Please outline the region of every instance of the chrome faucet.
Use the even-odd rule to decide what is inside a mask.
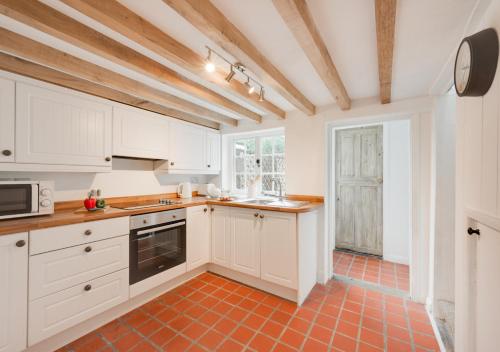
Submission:
[[[275,177],[276,178],[272,178],[272,183],[274,183],[278,186],[279,192],[279,200],[282,201],[284,200],[283,187],[283,185],[280,179]]]

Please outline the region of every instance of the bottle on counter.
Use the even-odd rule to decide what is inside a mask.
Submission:
[[[96,202],[96,208],[101,208],[101,209],[106,207],[106,203],[104,198],[102,197],[102,193],[101,189],[97,189],[96,195],[97,193]]]

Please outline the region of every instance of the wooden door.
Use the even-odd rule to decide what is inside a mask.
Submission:
[[[169,143],[169,169],[176,170],[206,170],[206,133],[203,128],[180,122],[173,122],[170,124]]]
[[[261,224],[260,238],[261,244],[261,279],[294,289],[297,288],[297,214],[269,211],[261,211],[262,218],[258,217]]]
[[[156,159],[169,159],[168,147],[169,129],[169,119],[165,118],[164,116],[147,111],[128,107],[113,107],[113,155],[119,156],[143,158]]]
[[[250,209],[234,208],[231,212],[231,269],[253,276],[260,277],[260,220],[257,210]]]
[[[0,236],[0,280],[1,284],[0,295],[0,352],[23,351],[26,347],[27,328],[28,274],[28,233],[20,233],[18,234]],[[23,246],[20,241],[25,241]]]
[[[20,83],[16,84],[16,163],[50,164],[59,165],[106,166],[111,168],[112,136],[112,109],[109,105],[79,96]]]
[[[210,256],[210,213],[206,204],[201,206],[191,207],[187,208],[187,228],[186,232],[187,242],[187,255],[186,262],[188,271],[200,266],[209,262]]]
[[[231,250],[230,246],[231,240],[231,213],[229,207],[221,206],[212,206],[210,210],[211,212],[211,261],[216,264],[227,267],[230,267],[230,256]]]
[[[336,131],[336,236],[335,240],[336,248],[344,248],[371,254],[382,255],[382,221],[383,143],[382,126],[372,126],[340,130]]]
[[[14,162],[15,158],[15,85],[14,81],[4,79],[0,79],[0,162]]]

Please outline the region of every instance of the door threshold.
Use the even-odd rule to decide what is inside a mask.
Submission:
[[[361,256],[372,257],[380,259],[383,259],[383,255],[379,255],[361,252],[353,250],[341,248],[335,248],[334,251],[347,253]]]
[[[409,292],[385,286],[383,286],[365,281],[351,278],[343,275],[334,274],[332,277],[335,280],[349,284],[386,294],[403,298],[411,299]]]

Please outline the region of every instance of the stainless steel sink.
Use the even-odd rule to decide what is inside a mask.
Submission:
[[[238,202],[243,204],[264,205],[273,207],[300,207],[309,204],[309,202],[305,201],[295,201],[287,200],[265,199],[248,199],[246,200],[238,201]]]

